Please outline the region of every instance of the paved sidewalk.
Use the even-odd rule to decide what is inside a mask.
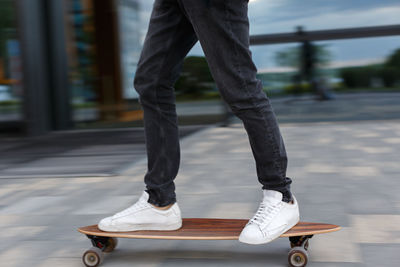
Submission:
[[[398,180],[400,172],[400,120],[361,122],[282,124],[281,129],[289,157],[288,176],[294,179],[293,190],[300,204],[302,220],[335,223],[343,226],[343,231],[314,237],[311,241],[311,266],[400,266],[400,185]],[[90,246],[87,238],[75,231],[78,226],[96,223],[99,219],[126,207],[139,197],[143,188],[143,175],[146,169],[146,160],[141,160],[126,170],[122,175],[111,177],[0,179],[0,262],[2,266],[38,266],[43,267],[82,266],[81,255]],[[181,169],[176,181],[179,204],[185,217],[249,218],[257,208],[261,197],[261,191],[255,175],[255,167],[244,129],[239,124],[224,128],[209,127],[183,139]],[[105,257],[104,266],[287,266],[288,239],[280,239],[267,245],[253,246],[233,241],[195,241],[121,240],[117,251]]]
[[[54,132],[38,137],[0,137],[0,179],[7,178],[36,178],[77,177],[110,176],[117,175],[126,167],[146,156],[145,139],[144,128],[121,128],[122,129],[75,130]],[[205,126],[184,126],[180,127],[180,137],[186,136],[204,127]]]

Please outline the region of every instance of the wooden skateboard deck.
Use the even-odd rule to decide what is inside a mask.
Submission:
[[[93,247],[88,250],[84,253],[82,258],[85,265],[93,267],[97,266],[102,262],[103,256],[103,252],[112,252],[117,245],[117,238],[152,239],[194,240],[237,240],[242,230],[249,220],[237,219],[222,219],[200,218],[184,218],[180,229],[172,231],[154,231],[110,232],[105,232],[98,229],[97,225],[92,225],[78,228],[79,232],[86,235],[92,242]],[[299,223],[279,237],[289,237],[291,248],[288,256],[289,266],[304,267],[308,261],[308,253],[309,239],[314,235],[338,231],[342,227],[335,225],[322,223],[304,222]]]
[[[86,226],[78,229],[78,231],[84,234],[98,236],[122,238],[166,239],[185,240],[235,240],[239,238],[240,233],[248,221],[249,220],[237,219],[219,219],[197,218],[184,218],[180,229],[173,231],[143,231],[121,232],[105,232],[98,229],[97,225]],[[295,226],[279,237],[286,237],[327,233],[339,230],[339,226],[329,224],[306,222],[300,222]]]

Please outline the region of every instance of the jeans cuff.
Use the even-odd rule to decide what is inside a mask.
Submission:
[[[148,203],[150,203],[158,207],[163,207],[167,206],[176,202],[176,197],[168,197],[156,192],[155,190],[151,189],[147,189],[145,190],[149,195]]]

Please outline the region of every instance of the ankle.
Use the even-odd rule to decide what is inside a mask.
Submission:
[[[157,206],[153,204],[150,204],[155,208],[161,210],[166,210],[172,207],[173,204],[170,204],[166,206],[162,207]]]

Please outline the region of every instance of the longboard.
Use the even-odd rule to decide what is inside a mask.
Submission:
[[[102,262],[103,256],[103,252],[112,252],[117,245],[117,238],[148,239],[194,240],[237,240],[242,230],[249,220],[241,219],[223,219],[201,218],[184,218],[180,229],[173,231],[143,231],[121,232],[105,232],[98,229],[97,225],[92,225],[78,228],[79,232],[86,235],[91,241],[93,246],[83,254],[83,261],[85,265],[90,267],[97,266]],[[304,222],[299,223],[279,237],[289,237],[292,249],[290,250],[288,258],[290,266],[302,267],[307,265],[308,260],[308,255],[307,251],[310,238],[314,235],[332,232],[340,230],[340,226],[322,223]]]

